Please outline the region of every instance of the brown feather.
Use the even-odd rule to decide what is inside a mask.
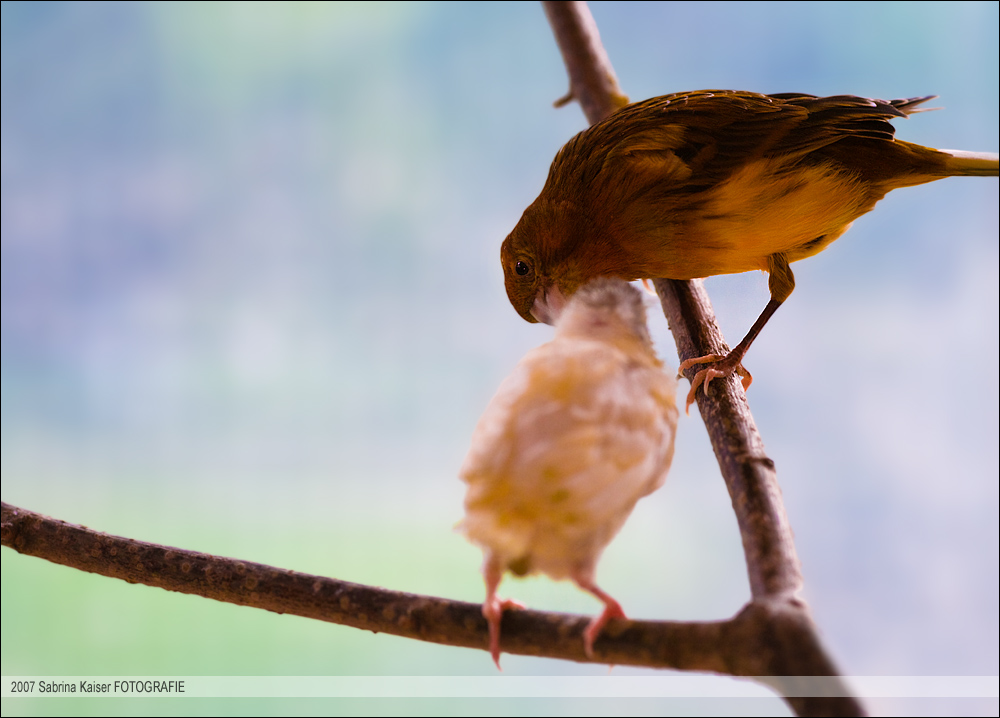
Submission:
[[[684,279],[778,267],[820,252],[889,191],[953,175],[997,175],[997,156],[972,157],[969,153],[950,153],[895,140],[892,120],[917,112],[933,96],[889,101],[847,96],[820,97],[796,93],[769,95],[746,92],[707,90],[659,97],[629,105],[571,139],[556,155],[542,192],[502,244],[501,255],[508,295],[517,312],[530,322],[535,301],[552,285],[568,296],[592,276],[616,276],[627,280],[656,277]],[[773,283],[783,300],[795,282],[788,268],[787,279]]]

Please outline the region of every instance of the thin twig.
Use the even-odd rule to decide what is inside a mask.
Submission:
[[[558,108],[573,100],[580,103],[591,125],[629,103],[627,96],[622,92],[608,57],[601,42],[597,26],[585,2],[543,2],[543,7],[558,43],[570,80],[570,91],[555,103]]]

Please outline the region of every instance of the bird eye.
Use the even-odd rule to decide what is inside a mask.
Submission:
[[[526,263],[522,261],[518,261],[515,266],[515,272],[520,276],[524,276],[528,274],[531,270],[530,266]]]

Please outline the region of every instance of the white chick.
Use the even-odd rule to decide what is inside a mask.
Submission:
[[[609,619],[626,617],[619,603],[595,584],[595,568],[600,555],[625,522],[638,500],[662,486],[672,458],[678,413],[675,403],[676,379],[662,370],[647,330],[644,302],[638,290],[620,279],[600,278],[590,282],[573,295],[556,323],[554,340],[529,352],[502,383],[477,424],[460,476],[468,485],[461,531],[484,550],[483,572],[487,590],[482,612],[489,624],[491,654],[499,669],[500,627],[503,609],[522,606],[495,594],[505,569],[519,576],[539,571],[554,579],[568,578],[603,602],[605,610],[591,621],[584,634],[586,654],[592,656],[593,644]]]

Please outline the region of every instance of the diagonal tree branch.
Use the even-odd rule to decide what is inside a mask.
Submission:
[[[744,612],[761,610],[773,624],[775,644],[766,673],[775,676],[837,675],[836,669],[822,647],[805,602],[797,595],[803,586],[800,566],[772,460],[767,457],[741,385],[735,376],[729,376],[708,394],[699,391],[697,400],[736,513],[744,548],[752,599]],[[591,125],[602,120],[620,107],[624,94],[618,86],[607,55],[602,48],[595,23],[585,2],[549,2],[543,3],[572,80],[569,96],[578,100]],[[654,280],[654,284],[682,360],[711,353],[726,354],[729,350],[717,326],[709,298],[700,281]],[[853,698],[789,698],[789,702],[799,715],[863,714],[862,706]],[[779,681],[771,683],[787,696],[795,694],[793,682]],[[686,376],[690,381],[696,371],[693,367]]]
[[[713,385],[710,396],[700,391],[697,401],[731,498],[741,534],[753,600],[782,600],[795,601],[803,583],[791,528],[785,512],[773,462],[766,454],[740,381],[734,374],[718,387]],[[682,360],[710,353],[728,353],[728,348],[717,326],[710,301],[701,281],[683,281],[658,279],[654,283]],[[696,368],[688,369],[688,379],[693,378]]]

